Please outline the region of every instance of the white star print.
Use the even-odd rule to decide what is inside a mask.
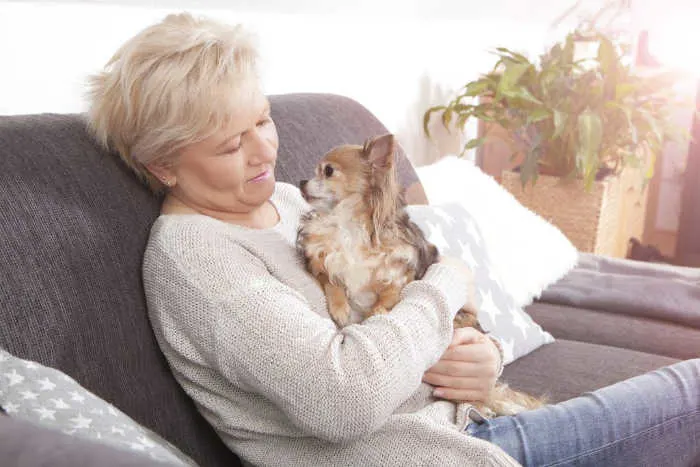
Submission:
[[[504,356],[504,363],[506,364],[512,362],[514,358],[514,350],[515,340],[507,340],[503,339],[501,342],[503,350]]]
[[[73,391],[69,393],[71,395],[71,399],[72,401],[76,401],[82,403],[84,403],[85,397],[78,393],[78,392]]]
[[[81,414],[79,414],[79,416],[75,418],[70,419],[70,421],[76,423],[75,428],[77,429],[84,428],[89,429],[92,421],[92,419],[86,418]]]
[[[151,448],[153,448],[157,445],[145,436],[140,436],[138,439],[139,442],[146,447]]]
[[[69,405],[64,402],[62,398],[58,398],[60,399],[50,399],[50,401],[54,403],[56,409],[69,409],[70,407]]]
[[[495,317],[501,314],[501,312],[498,308],[493,300],[491,290],[480,290],[481,302],[478,308],[480,312],[486,313],[492,321],[490,322],[495,322]]]
[[[472,250],[469,244],[465,242],[460,239],[459,242],[461,249],[462,247],[462,252],[461,257],[468,266],[473,270],[474,270],[478,267],[478,263],[474,257]]]
[[[114,425],[111,429],[111,432],[115,434],[119,434],[123,436],[125,435],[125,434],[124,430],[115,426]]]
[[[35,370],[39,369],[39,364],[38,366],[35,362],[27,361],[23,363],[25,367],[26,368],[30,370]]]
[[[520,310],[514,308],[509,311],[513,317],[513,325],[520,329],[523,334],[523,338],[527,336],[527,329],[529,324],[524,317]]]
[[[114,407],[110,406],[107,409],[107,410],[110,415],[117,416],[120,414],[118,412]]]
[[[467,231],[468,235],[473,239],[478,246],[481,246],[481,238],[478,231],[476,229],[475,223],[471,221],[468,222]]]
[[[4,405],[4,408],[7,414],[16,413],[18,413],[19,405],[15,404],[10,402]]]
[[[430,242],[434,244],[438,250],[438,251],[443,252],[449,248],[449,244],[443,234],[442,229],[430,225],[430,232],[428,236],[430,240]]]
[[[44,379],[38,381],[40,388],[41,391],[50,391],[56,388],[56,384],[52,382],[47,378],[44,378]]]
[[[19,393],[23,396],[24,401],[25,400],[36,400],[38,396],[38,394],[31,391],[23,391]]]
[[[448,224],[453,224],[454,222],[453,216],[452,216],[447,212],[443,209],[439,208],[434,209],[434,213]]]
[[[0,362],[4,362],[9,360],[8,356],[6,354],[2,353],[0,353]]]
[[[130,448],[137,451],[145,451],[145,446],[139,443],[135,443],[131,442],[133,443],[129,443]]]
[[[39,413],[40,415],[40,420],[48,419],[53,420],[55,420],[55,415],[56,411],[55,410],[51,410],[44,407],[40,407],[37,409],[33,409],[34,411]]]
[[[93,409],[89,412],[92,414],[97,415],[104,415],[104,411],[101,409]]]
[[[17,384],[19,384],[23,382],[25,378],[21,375],[17,373],[16,369],[12,369],[12,373],[5,373],[5,377],[9,378],[9,386],[13,386]]]
[[[500,288],[503,288],[503,286],[500,278],[495,268],[492,267],[488,269],[488,275],[489,279],[496,283]]]

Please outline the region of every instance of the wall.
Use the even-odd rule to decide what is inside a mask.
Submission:
[[[121,43],[144,27],[170,13],[186,9],[232,23],[243,22],[258,34],[262,53],[264,82],[267,93],[310,92],[329,92],[351,96],[369,108],[397,135],[414,163],[420,165],[433,161],[442,154],[458,151],[465,137],[451,135],[435,124],[438,144],[427,141],[422,132],[422,114],[429,106],[444,103],[464,82],[491,68],[494,57],[487,51],[502,44],[527,52],[539,52],[548,34],[547,25],[559,8],[533,9],[531,3],[512,0],[497,0],[476,6],[471,2],[451,1],[343,1],[299,0],[294,2],[267,0],[144,1],[123,0],[119,2],[0,2],[0,57],[3,63],[0,78],[0,114],[83,111],[85,107],[82,97],[84,78],[101,67]],[[552,6],[556,1],[536,1],[540,7]]]

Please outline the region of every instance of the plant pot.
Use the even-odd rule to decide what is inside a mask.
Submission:
[[[523,189],[519,174],[512,171],[503,171],[501,183],[519,202],[551,223],[561,230],[579,251],[609,256],[624,257],[627,250],[627,242],[630,237],[642,238],[647,189],[642,192],[634,188],[635,173],[625,171],[619,176],[606,177],[603,181],[596,181],[590,191],[585,191],[582,180],[568,180],[546,175],[540,175],[535,185],[528,185]]]

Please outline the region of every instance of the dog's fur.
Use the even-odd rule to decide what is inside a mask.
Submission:
[[[330,315],[339,327],[390,311],[398,301],[401,289],[409,282],[422,278],[429,266],[439,260],[437,248],[426,240],[421,231],[408,217],[396,174],[394,157],[395,141],[392,134],[367,139],[364,146],[348,145],[338,147],[328,152],[317,166],[314,179],[300,182],[301,192],[312,208],[301,220],[297,242],[297,247],[305,259],[308,270],[318,279],[326,294]],[[540,406],[541,402],[527,395],[514,391],[503,384],[497,384],[488,403],[476,405],[485,416],[517,413],[522,410]],[[455,327],[471,326],[480,329],[475,311],[465,308],[458,313],[454,323]]]

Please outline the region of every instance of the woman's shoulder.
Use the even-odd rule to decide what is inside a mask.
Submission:
[[[236,230],[224,223],[208,216],[199,214],[161,214],[152,225],[146,247],[145,256],[165,255],[180,264],[199,263],[205,264],[217,258],[234,255],[245,251],[238,244],[236,240]]]

